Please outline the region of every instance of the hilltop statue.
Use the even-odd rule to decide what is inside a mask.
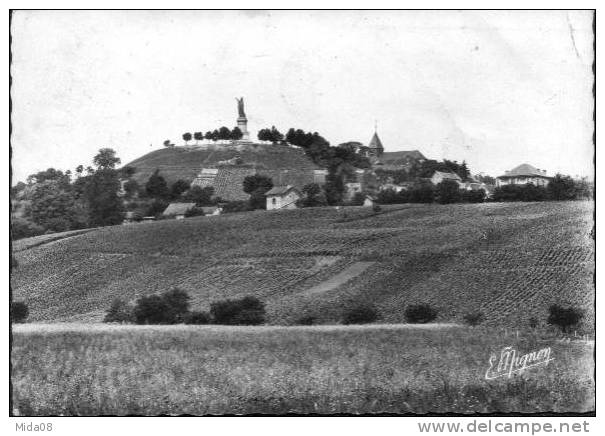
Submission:
[[[249,137],[249,133],[247,127],[247,120],[246,115],[244,109],[244,98],[242,97],[240,98],[236,98],[238,109],[237,127],[241,130],[242,134],[242,139],[238,141],[242,144],[242,142],[247,143],[250,141]]]
[[[238,116],[241,118],[246,118],[246,116],[244,110],[244,99],[242,96],[240,99],[236,98],[236,99],[238,106]]]

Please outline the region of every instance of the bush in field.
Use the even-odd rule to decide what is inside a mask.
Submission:
[[[412,203],[433,203],[435,195],[435,191],[431,183],[422,183],[416,186],[407,193],[407,200]]]
[[[232,300],[224,300],[212,303],[210,310],[214,324],[239,325],[256,325],[264,323],[265,313],[265,304],[255,297],[251,296],[247,296],[240,299]]]
[[[27,304],[24,302],[19,301],[15,301],[10,303],[10,318],[11,322],[16,323],[24,323],[29,314],[29,310]]]
[[[382,209],[380,205],[376,204],[374,204],[372,208],[374,213],[377,213],[381,212]]]
[[[555,304],[549,307],[549,315],[547,320],[548,324],[555,325],[560,328],[563,332],[567,333],[580,321],[583,316],[582,312],[578,309],[573,307],[569,307],[565,308]]]
[[[481,203],[485,201],[486,194],[484,189],[479,189],[475,190],[463,191],[461,195],[461,201],[471,203]]]
[[[532,184],[525,185],[506,185],[495,188],[492,198],[493,200],[498,202],[517,201],[543,201],[548,199],[548,193],[547,189],[541,186],[536,186]]]
[[[138,324],[168,324],[166,314],[168,312],[169,308],[163,298],[157,295],[140,297],[137,301],[133,313],[135,322]]]
[[[209,314],[206,312],[196,311],[192,311],[187,313],[184,317],[184,324],[199,325],[209,324],[211,319]]]
[[[574,180],[570,176],[566,176],[561,174],[556,174],[554,178],[550,182],[547,187],[547,191],[550,197],[554,200],[573,200],[578,198],[578,189]]]
[[[414,304],[407,307],[404,312],[405,319],[410,323],[427,323],[433,321],[437,317],[438,311],[427,304]]]
[[[184,318],[189,311],[189,302],[190,298],[185,291],[177,288],[175,288],[162,294],[162,298],[168,308],[167,312],[165,315],[166,321],[171,324],[179,323],[183,322]]]
[[[466,324],[472,326],[476,326],[480,324],[480,323],[484,321],[484,314],[481,312],[469,312],[464,315],[463,318]]]
[[[364,324],[371,323],[379,319],[379,314],[377,310],[373,305],[367,304],[363,304],[352,308],[346,311],[343,315],[342,324]]]
[[[109,309],[107,311],[103,321],[107,323],[113,322],[122,323],[130,323],[134,321],[133,308],[129,304],[122,300],[116,297],[112,302]]]

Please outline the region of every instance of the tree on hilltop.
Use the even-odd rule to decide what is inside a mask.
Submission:
[[[282,142],[284,139],[284,135],[274,126],[272,126],[271,129],[265,128],[259,131],[257,136],[259,140],[265,141],[269,141],[273,143]]]
[[[239,140],[243,137],[243,133],[240,128],[236,126],[231,132],[231,136],[233,140]]]
[[[164,147],[171,148],[169,147],[174,147],[174,144],[168,139],[163,142]]]
[[[194,134],[194,138],[196,142],[196,145],[198,145],[199,141],[203,140],[204,138],[204,136],[202,132],[195,132]]]
[[[230,140],[231,138],[231,130],[228,128],[224,126],[223,126],[219,128],[218,133],[218,139],[223,140]]]
[[[183,140],[185,141],[185,145],[188,145],[188,143],[192,138],[192,134],[188,132],[182,135]]]

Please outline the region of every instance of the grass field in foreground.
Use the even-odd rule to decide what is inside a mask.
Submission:
[[[163,326],[44,325],[16,325],[13,334],[12,363],[13,413],[24,415],[105,415],[210,414],[361,413],[586,412],[594,409],[593,346],[580,341],[563,342],[555,338],[526,333],[506,337],[502,330],[448,326],[416,326],[394,325],[286,327]],[[504,346],[513,346],[522,354],[551,346],[553,360],[546,366],[531,368],[520,374],[488,381],[484,378],[490,354],[499,354]]]

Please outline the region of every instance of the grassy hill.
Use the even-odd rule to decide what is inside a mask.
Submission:
[[[203,167],[214,167],[237,156],[241,158],[243,165],[256,167],[259,172],[286,169],[301,171],[308,171],[319,168],[306,156],[303,150],[296,147],[288,147],[280,145],[264,144],[238,145],[224,144],[212,144],[207,146],[175,147],[153,151],[127,164],[129,166],[135,167],[137,171],[133,177],[138,183],[145,183],[154,170],[159,169],[161,174],[169,183],[173,183],[177,180],[181,179],[191,182],[199,173]]]
[[[426,302],[439,308],[439,320],[458,322],[466,311],[482,310],[488,323],[526,328],[530,316],[545,321],[547,307],[553,303],[571,304],[584,308],[589,329],[593,321],[593,279],[592,202],[531,203],[431,205],[397,205],[375,214],[366,208],[319,208],[272,212],[260,211],[247,213],[101,228],[82,233],[68,234],[63,239],[19,240],[12,246],[19,265],[11,277],[14,297],[30,304],[30,320],[99,322],[113,297],[131,300],[177,286],[191,293],[193,308],[206,310],[212,301],[252,294],[267,302],[269,324],[292,324],[305,315],[316,317],[319,323],[338,323],[345,309],[363,301],[376,304],[384,322],[403,322],[403,310],[409,303]]]

